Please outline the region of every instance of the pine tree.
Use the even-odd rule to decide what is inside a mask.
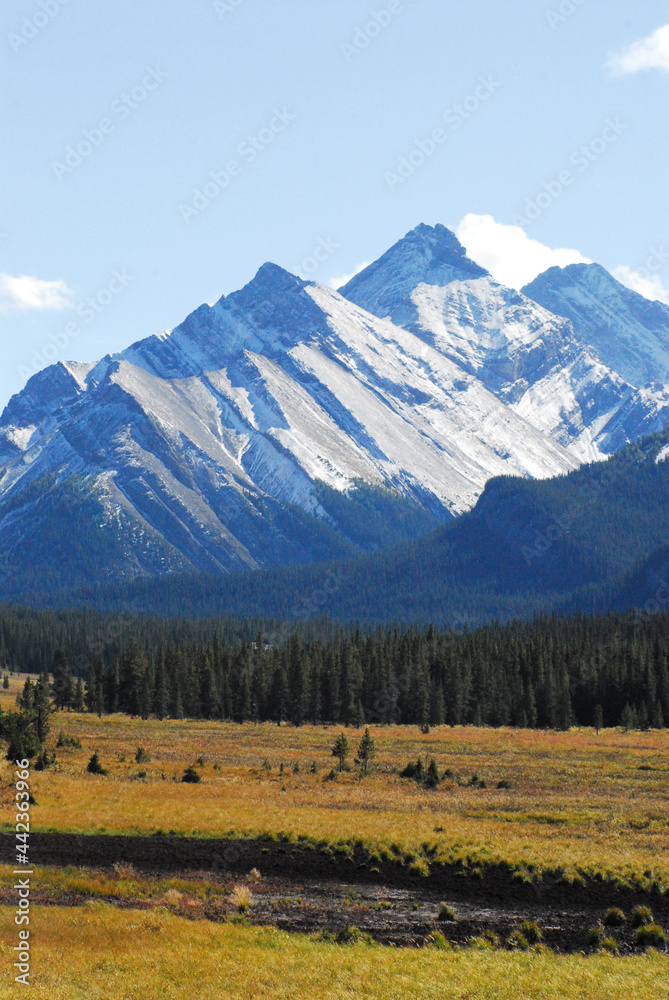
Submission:
[[[52,671],[53,681],[53,695],[55,704],[57,709],[71,708],[74,692],[74,680],[66,654],[62,649],[57,649],[54,655]]]
[[[367,775],[368,771],[368,764],[375,754],[375,744],[373,739],[370,734],[369,728],[366,728],[358,748],[356,762],[362,766],[363,774]]]
[[[81,678],[78,678],[75,687],[72,703],[73,709],[77,712],[83,712],[85,707],[84,690],[83,682]]]
[[[600,731],[603,726],[603,710],[601,704],[596,704],[594,711],[594,726],[598,736]]]
[[[49,681],[47,673],[43,672],[40,676],[35,687],[35,692],[33,708],[35,723],[35,730],[39,743],[43,745],[49,733],[52,709],[49,694]]]
[[[349,754],[349,741],[343,732],[337,738],[332,748],[331,755],[339,759],[339,772],[343,771],[345,761]]]

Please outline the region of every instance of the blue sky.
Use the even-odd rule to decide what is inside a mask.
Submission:
[[[505,282],[518,285],[553,263],[594,259],[650,296],[665,297],[669,282],[667,101],[669,96],[669,4],[655,0],[458,0],[339,0],[335,3],[289,0],[5,0],[0,13],[1,82],[0,327],[3,355],[0,402],[22,387],[30,373],[57,359],[92,360],[158,330],[174,326],[198,305],[244,285],[266,259],[327,284],[352,273],[422,221],[457,229],[471,253]]]

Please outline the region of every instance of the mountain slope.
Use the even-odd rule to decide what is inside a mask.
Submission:
[[[5,588],[20,589],[40,576],[39,550],[26,541],[43,530],[57,531],[65,541],[69,528],[60,495],[77,476],[76,493],[87,494],[97,513],[87,519],[87,547],[94,549],[98,532],[119,534],[105,575],[118,578],[190,569],[215,573],[336,558],[410,538],[473,506],[489,477],[506,473],[539,477],[566,471],[577,463],[565,450],[526,423],[475,378],[412,333],[368,313],[330,289],[305,282],[268,263],[244,289],[196,311],[178,328],[138,342],[123,352],[92,365],[58,364],[36,375],[8,405],[0,421],[0,550],[6,568]],[[51,577],[54,587],[84,583],[82,560],[73,563],[63,542],[60,572]],[[50,484],[38,504],[20,500],[34,483]]]
[[[324,566],[294,567],[233,575],[226,578],[178,576],[178,588],[164,580],[82,590],[59,601],[109,611],[122,609],[168,615],[181,611],[193,615],[261,616],[292,620],[322,613],[340,621],[436,623],[474,626],[494,619],[526,618],[540,612],[603,612],[635,605],[652,610],[669,602],[668,564],[669,498],[669,431],[629,446],[605,462],[586,465],[568,475],[540,482],[507,476],[490,481],[474,509],[452,523],[418,539],[379,553]],[[42,603],[55,603],[45,596]]]
[[[573,264],[564,268],[552,267],[523,288],[522,293],[557,315],[568,318],[596,351],[602,362],[635,386],[669,382],[669,306],[657,301],[651,301],[623,285],[598,264]]]
[[[669,394],[641,389],[611,362],[622,358],[622,352],[599,352],[600,338],[591,336],[594,312],[586,323],[584,315],[553,309],[548,300],[542,305],[528,296],[502,286],[467,258],[453,234],[441,227],[420,226],[340,289],[342,294],[376,315],[391,317],[472,374],[527,421],[585,461],[600,458],[644,434],[656,432],[669,425]],[[663,327],[669,345],[669,321],[657,315],[657,330]],[[405,261],[412,254],[418,256],[420,266],[408,268]],[[399,270],[405,274],[401,284],[394,279]],[[595,295],[593,305],[603,312],[605,303],[599,306]],[[653,315],[653,304],[644,301]]]

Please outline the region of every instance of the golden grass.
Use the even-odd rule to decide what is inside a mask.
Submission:
[[[14,673],[10,675],[8,671],[0,671],[0,709],[7,711],[16,707],[16,698],[22,691],[27,677],[30,677],[34,684],[39,678],[39,674],[18,673]],[[5,690],[2,686],[2,680],[6,674],[9,678],[9,688]]]
[[[101,718],[65,712],[54,716],[52,745],[60,729],[82,741],[82,750],[58,749],[58,771],[33,772],[34,830],[143,833],[158,831],[213,836],[282,833],[332,842],[354,840],[389,849],[392,844],[420,853],[422,843],[436,846],[439,859],[505,860],[517,866],[561,867],[614,872],[624,876],[647,873],[669,884],[669,731],[637,732],[574,730],[568,733],[441,726],[424,735],[415,727],[370,727],[378,749],[371,775],[361,781],[353,772],[325,782],[324,777],[336,762],[329,751],[340,728],[237,725],[212,722],[138,720],[119,715]],[[419,755],[437,758],[440,770],[449,768],[466,781],[476,772],[488,782],[485,790],[446,783],[434,792],[425,791],[394,773]],[[109,774],[105,778],[85,774],[86,763],[95,749]],[[188,764],[194,764],[203,777],[200,785],[181,784],[179,778]],[[147,749],[152,761],[138,766],[133,758],[139,745]],[[349,730],[353,751],[363,731]],[[510,780],[511,790],[495,789],[498,779]],[[1,797],[8,805],[7,764]],[[5,807],[3,830],[12,826]],[[319,773],[308,772],[313,760]],[[205,765],[194,763],[202,754]]]
[[[410,1000],[543,1000],[655,1000],[666,995],[669,959],[655,953],[623,958],[603,954],[560,956],[547,952],[521,954],[496,951],[381,948],[363,944],[341,947],[271,929],[191,921],[164,911],[119,910],[99,903],[83,908],[34,907],[31,921],[32,975],[27,995],[50,1000],[169,1000],[196,997],[200,1000],[247,1000],[252,997],[291,1000]],[[1,907],[0,914],[3,941],[11,944],[15,933],[11,908]],[[7,966],[0,982],[0,998],[16,997],[19,986],[11,981]]]

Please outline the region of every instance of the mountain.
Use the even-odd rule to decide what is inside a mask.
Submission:
[[[636,386],[649,386],[669,383],[669,306],[659,301],[651,301],[623,285],[598,264],[573,264],[564,268],[552,267],[523,288],[523,294],[557,315],[567,318],[595,350],[603,363]]]
[[[525,295],[502,286],[468,257],[455,236],[444,227],[420,225],[338,291],[298,278],[274,264],[265,264],[244,288],[196,310],[178,327],[146,338],[99,361],[58,363],[35,375],[9,403],[0,419],[0,596],[12,598],[128,580],[198,573],[217,575],[355,558],[414,541],[472,510],[489,481],[556,479],[647,434],[669,426],[669,398],[659,386],[636,386],[606,362],[597,349],[598,298],[571,319],[556,314]],[[664,313],[658,313],[653,335],[660,345]],[[637,300],[627,298],[629,317],[642,315]]]
[[[519,415],[585,462],[606,456],[630,441],[669,426],[669,393],[658,387],[647,389],[628,375],[631,366],[622,364],[624,352],[602,349],[602,338],[592,333],[606,309],[606,286],[602,283],[602,303],[594,293],[589,304],[583,297],[581,312],[561,310],[559,302],[505,288],[469,259],[455,237],[442,226],[420,226],[340,289],[342,295],[369,311],[401,324],[475,377]],[[648,301],[621,286],[601,268],[595,269],[628,295],[629,309],[621,325],[630,320],[629,342],[634,343],[636,318],[644,312],[654,324],[658,376],[666,370],[659,344],[669,344],[669,308]],[[569,269],[553,268],[523,291],[558,283]],[[652,367],[649,347],[648,367]]]
[[[67,587],[111,579],[193,570],[217,573],[339,558],[409,539],[472,507],[490,476],[510,474],[540,478],[574,469],[577,460],[511,410],[471,374],[411,332],[359,308],[333,290],[297,278],[273,264],[265,264],[248,286],[211,306],[201,306],[176,329],[152,336],[94,364],[57,364],[38,374],[9,402],[0,421],[0,567],[4,594],[32,592],[36,586]]]
[[[94,588],[54,598],[43,594],[39,603],[148,613],[168,616],[182,613],[193,616],[223,615],[290,620],[307,619],[320,614],[341,622],[437,624],[460,627],[534,616],[538,613],[602,613],[636,606],[649,612],[669,605],[669,431],[631,444],[606,461],[587,464],[565,476],[539,481],[506,476],[490,480],[473,510],[430,533],[387,550],[322,566],[296,566],[214,578],[194,575]]]

